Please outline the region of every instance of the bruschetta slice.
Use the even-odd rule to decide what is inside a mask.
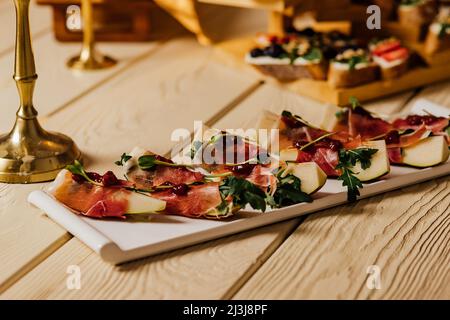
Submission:
[[[340,53],[331,61],[328,74],[328,81],[331,86],[336,88],[357,86],[377,80],[379,76],[379,69],[378,64],[374,63],[367,51],[361,48],[349,48],[344,50]]]
[[[324,58],[321,50],[317,47],[312,46],[308,40],[299,38],[291,37],[280,38],[274,36],[269,38],[269,43],[266,47],[252,49],[245,57],[245,61],[265,74],[273,77],[281,81],[292,81],[304,78],[310,78],[318,80],[322,80],[326,79],[327,62]]]
[[[374,62],[380,67],[382,79],[393,79],[397,78],[408,71],[409,65],[410,51],[402,45],[400,40],[394,37],[383,39],[375,39],[370,42],[369,46],[369,50],[372,55]]]

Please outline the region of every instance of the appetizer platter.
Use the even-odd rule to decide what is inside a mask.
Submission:
[[[356,98],[352,98],[349,106],[337,114],[329,131],[315,126],[287,110],[277,115],[266,111],[259,116],[256,127],[277,136],[265,144],[254,136],[239,135],[230,130],[211,129],[188,145],[182,157],[169,159],[145,149],[135,148],[122,154],[111,168],[103,174],[89,171],[78,162],[68,166],[45,191],[33,191],[29,196],[29,201],[43,210],[47,215],[85,243],[109,262],[115,264],[183,247],[306,214],[445,175],[450,174],[449,147],[449,135],[450,131],[448,110],[431,105],[417,105],[408,115],[386,120],[365,110]]]
[[[293,18],[291,24],[285,24],[282,34],[261,33],[251,37],[231,40],[217,45],[217,51],[225,54],[233,64],[250,66],[258,70],[265,78],[300,94],[325,102],[342,106],[346,104],[351,96],[356,96],[363,101],[408,90],[450,78],[450,7],[443,6],[439,10],[436,1],[417,0],[392,2],[392,9],[395,20],[382,21],[382,29],[373,31],[360,27],[347,33],[333,29],[314,29],[314,24],[302,23]],[[413,39],[408,35],[418,27],[420,36]]]

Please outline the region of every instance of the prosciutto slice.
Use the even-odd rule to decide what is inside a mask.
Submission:
[[[195,182],[199,182],[203,180],[204,176],[203,174],[199,172],[191,171],[184,167],[173,167],[157,165],[155,170],[147,171],[142,170],[136,167],[131,170],[127,175],[129,180],[135,183],[136,187],[140,189],[148,189],[165,184],[175,185],[184,183],[185,184],[191,184]]]
[[[208,183],[206,184],[191,186],[186,195],[176,195],[170,190],[153,193],[151,197],[166,201],[166,207],[165,212],[170,214],[179,215],[196,218],[205,217],[221,217],[214,215],[215,208],[221,204],[222,202],[221,196],[219,190],[219,183]]]
[[[72,177],[72,173],[66,170],[62,170],[58,175],[48,191],[59,201],[70,208],[86,216],[97,218],[111,217],[125,219],[125,213],[128,208],[128,198],[132,192],[120,187],[105,187],[99,186],[86,182],[77,182]]]
[[[348,132],[351,137],[355,137],[360,136],[362,140],[367,140],[375,138],[383,135],[392,130],[392,125],[388,123],[388,122],[378,118],[374,118],[371,114],[362,108],[358,107],[354,109],[348,108],[347,113],[348,118],[347,120]]]

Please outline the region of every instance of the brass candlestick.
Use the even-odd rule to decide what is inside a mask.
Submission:
[[[67,63],[69,68],[77,70],[95,70],[107,68],[113,66],[117,63],[115,59],[103,55],[96,51],[95,46],[95,40],[93,24],[93,8],[91,0],[81,0],[81,6],[83,29],[83,46],[80,55],[72,58]]]
[[[45,131],[40,125],[37,119],[37,112],[32,103],[32,98],[37,75],[35,69],[34,58],[31,44],[28,13],[30,0],[14,0],[16,12],[16,35],[14,79],[18,89],[20,100],[20,105],[16,117],[15,125],[9,134],[0,136],[0,181],[10,183],[31,183],[52,180],[60,170],[77,159],[81,159],[81,153],[71,139],[64,135]]]

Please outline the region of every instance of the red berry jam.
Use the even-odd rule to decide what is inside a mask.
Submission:
[[[241,164],[231,167],[231,171],[236,174],[239,175],[248,176],[252,171],[255,165],[256,164]]]
[[[117,178],[112,171],[108,171],[103,175],[102,180],[103,186],[107,187],[116,185],[120,184],[120,182]]]
[[[408,116],[406,120],[409,125],[415,125],[413,126],[420,125],[421,125],[423,121],[422,117],[417,115],[410,115],[412,116]]]
[[[76,182],[80,184],[84,183],[86,181],[85,178],[79,175],[75,174],[72,173],[72,179]]]
[[[189,189],[188,185],[184,184],[179,184],[177,185],[176,185],[172,188],[172,192],[177,195],[179,196],[183,196],[187,194],[189,190]]]
[[[387,145],[394,144],[398,144],[400,141],[400,136],[397,130],[392,130],[386,135],[385,140],[385,141]]]
[[[103,178],[102,177],[100,174],[93,172],[88,172],[86,173],[89,178],[94,181],[97,182],[101,183]]]

